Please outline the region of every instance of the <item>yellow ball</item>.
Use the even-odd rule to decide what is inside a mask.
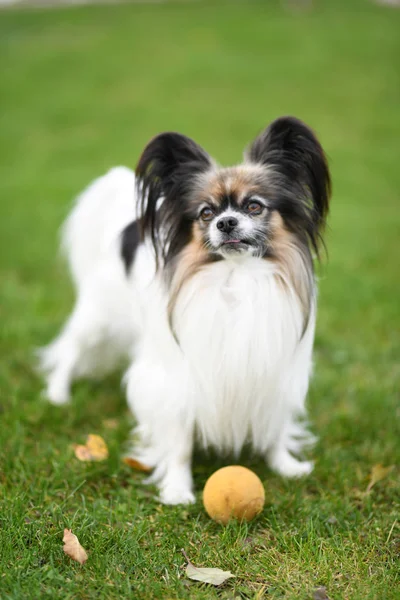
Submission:
[[[213,520],[225,524],[232,518],[240,520],[250,521],[262,511],[265,500],[265,493],[263,485],[258,476],[250,470],[244,467],[235,465],[236,466],[228,466],[220,469],[210,476],[205,485],[203,493],[203,503],[206,511]]]

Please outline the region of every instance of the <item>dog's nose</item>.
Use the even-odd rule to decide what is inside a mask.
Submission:
[[[231,217],[224,217],[218,220],[216,224],[217,228],[221,231],[225,233],[229,233],[238,225],[238,221],[239,220],[234,217],[230,216]]]

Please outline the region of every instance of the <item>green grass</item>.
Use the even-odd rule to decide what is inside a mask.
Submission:
[[[0,12],[0,212],[0,355],[0,599],[227,598],[312,598],[314,588],[325,586],[330,599],[398,599],[400,535],[399,519],[400,411],[399,143],[400,135],[400,12],[365,1],[319,2],[311,10],[291,12],[274,2],[209,2],[113,6]],[[80,383],[75,387],[73,404],[65,411],[48,406],[40,397],[42,383],[34,371],[32,349],[53,337],[72,306],[73,295],[65,268],[56,256],[57,231],[74,195],[92,178],[118,162],[134,166],[143,145],[160,130],[175,129],[195,138],[223,163],[238,162],[244,145],[275,116],[289,113],[302,117],[317,130],[331,160],[334,193],[327,243],[329,256],[320,270],[320,301],[315,353],[315,373],[309,396],[310,418],[320,440],[314,451],[316,471],[304,481],[286,482],[271,473],[260,461],[243,457],[241,462],[254,468],[265,482],[267,501],[263,515],[249,525],[232,524],[224,528],[208,520],[202,507],[200,491],[206,479],[223,462],[212,457],[198,456],[194,468],[198,504],[185,509],[159,506],[152,490],[141,486],[142,476],[122,464],[119,456],[131,425],[117,375],[103,383]],[[237,575],[219,590],[185,579],[182,547],[196,565],[228,569]],[[111,449],[109,461],[85,466],[73,457],[72,446],[91,432],[103,435]],[[83,568],[62,555],[63,527],[71,527],[91,556]],[[376,463],[398,466],[365,497],[369,471]],[[117,419],[117,428],[108,429],[106,419]]]

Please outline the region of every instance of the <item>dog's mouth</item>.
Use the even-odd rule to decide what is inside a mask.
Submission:
[[[250,242],[244,239],[234,238],[230,239],[228,239],[223,241],[220,247],[225,247],[227,246],[233,248],[242,248],[246,247],[251,246]]]

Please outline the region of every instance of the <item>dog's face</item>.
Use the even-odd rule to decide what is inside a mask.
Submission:
[[[235,167],[216,170],[212,169],[198,176],[193,188],[189,208],[192,217],[193,227],[192,239],[198,241],[210,254],[226,258],[244,255],[263,257],[268,251],[271,209],[268,198],[267,170],[255,165],[244,165]]]

